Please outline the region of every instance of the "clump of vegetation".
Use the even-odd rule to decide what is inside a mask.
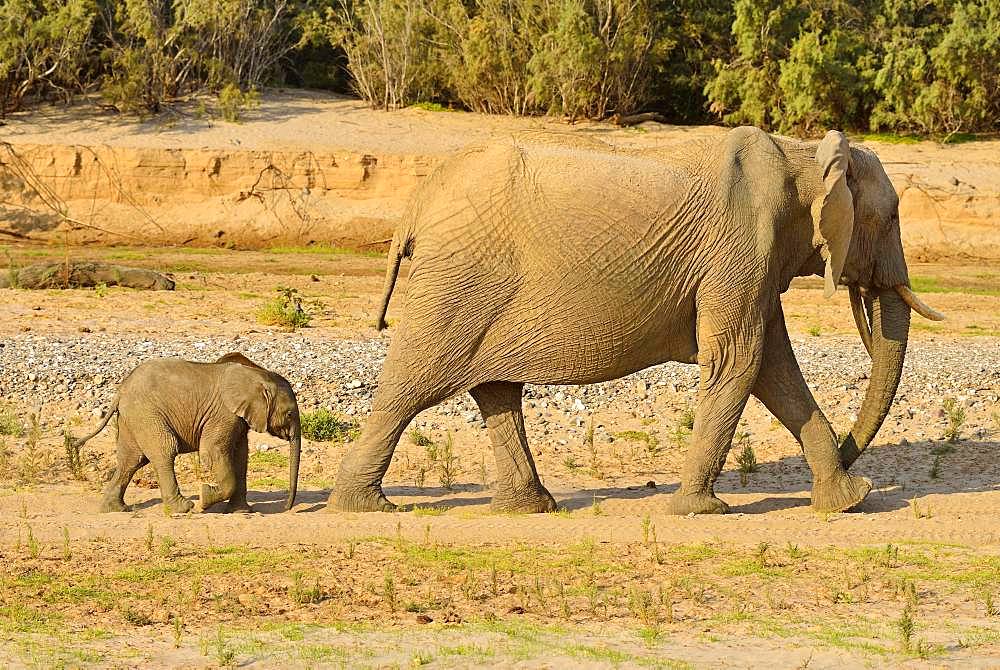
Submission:
[[[85,479],[80,449],[81,447],[72,436],[67,428],[63,434],[64,449],[68,468],[75,479],[82,481]]]
[[[235,83],[231,82],[224,86],[218,95],[218,102],[220,111],[224,120],[233,123],[239,122],[244,112],[259,106],[260,95],[256,88],[244,91]]]
[[[20,437],[23,433],[23,425],[14,408],[6,404],[0,404],[0,435],[7,436]]]
[[[958,443],[961,439],[961,432],[966,420],[966,415],[965,408],[954,398],[949,397],[944,399],[942,405],[944,414],[948,424],[944,436],[950,443]]]
[[[312,412],[305,412],[300,415],[301,432],[303,437],[313,441],[326,442],[333,441],[338,442],[354,440],[359,432],[358,424],[352,420],[344,419],[323,407]]]
[[[303,301],[297,289],[286,287],[277,287],[278,296],[262,305],[258,310],[256,315],[258,322],[264,325],[280,326],[293,331],[299,328],[307,327],[312,320],[312,316],[303,306]]]
[[[734,445],[737,449],[736,456],[737,467],[740,474],[740,480],[743,487],[747,486],[749,482],[751,474],[759,470],[759,467],[754,450],[750,442],[750,433],[744,430],[738,430],[734,438]]]
[[[644,431],[629,430],[616,433],[614,437],[633,442],[642,443],[649,454],[654,456],[659,450],[659,439],[654,435]]]

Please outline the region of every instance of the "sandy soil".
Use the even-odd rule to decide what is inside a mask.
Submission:
[[[83,433],[130,364],[154,354],[209,359],[233,347],[293,379],[304,409],[329,406],[349,420],[363,419],[391,329],[379,337],[370,326],[385,264],[379,256],[294,249],[266,252],[160,249],[71,249],[21,244],[8,249],[15,265],[70,254],[171,271],[180,284],[173,293],[0,290],[0,391],[26,434],[0,437],[0,659],[4,666],[216,667],[416,667],[997,667],[1000,656],[1000,406],[1000,302],[997,265],[911,265],[928,301],[952,316],[944,323],[915,327],[899,399],[879,437],[855,468],[876,481],[876,490],[856,512],[816,516],[808,506],[810,475],[795,443],[754,400],[741,426],[760,466],[743,484],[733,453],[717,488],[736,513],[720,518],[674,518],[663,513],[667,497],[676,487],[685,447],[684,418],[695,397],[691,366],[664,366],[606,386],[531,388],[526,415],[539,470],[562,511],[540,516],[492,515],[488,508],[493,471],[486,433],[468,397],[422,413],[412,426],[441,446],[452,440],[453,460],[444,461],[405,436],[385,482],[390,498],[416,507],[399,514],[328,514],[324,506],[337,465],[351,442],[307,442],[299,500],[291,514],[279,513],[287,485],[287,455],[272,437],[251,435],[251,514],[165,516],[151,473],[141,472],[128,494],[133,513],[101,515],[93,511],[103,475],[113,460],[112,430],[86,445],[79,481],[67,468],[61,430]],[[793,339],[818,400],[838,427],[848,426],[866,384],[864,353],[853,332],[845,294],[823,302],[818,281],[802,281],[784,297]],[[311,327],[292,333],[257,324],[254,314],[280,284],[299,288],[316,316]],[[963,409],[959,442],[947,443],[946,397]],[[178,459],[182,490],[197,491],[197,462],[189,456]],[[402,282],[389,316],[399,318],[406,282]],[[30,428],[30,413],[42,417],[36,432]]]

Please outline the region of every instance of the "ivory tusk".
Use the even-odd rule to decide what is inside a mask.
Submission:
[[[934,321],[941,321],[946,319],[945,315],[927,305],[907,286],[901,284],[894,287],[897,292],[905,303],[913,310],[925,318]]]
[[[858,332],[867,351],[871,358],[872,352],[872,333],[869,319],[866,315],[860,289],[857,285],[851,284],[849,287],[850,299],[852,311]]]

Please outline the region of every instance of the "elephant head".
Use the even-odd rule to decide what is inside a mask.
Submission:
[[[888,413],[900,380],[907,342],[911,309],[927,319],[942,320],[943,315],[923,303],[911,289],[901,241],[897,195],[877,156],[865,148],[849,146],[843,134],[831,130],[817,147],[815,156],[822,182],[811,208],[814,227],[814,242],[820,244],[827,298],[841,283],[849,288],[853,314],[860,336],[872,360],[870,380],[857,420],[840,448],[843,465],[848,468],[869,445]]]
[[[221,390],[222,400],[227,410],[240,417],[256,432],[269,434],[288,441],[290,454],[289,493],[285,509],[289,510],[292,506],[296,495],[301,448],[301,434],[300,417],[296,397],[288,381],[279,375],[258,366],[239,354],[228,354],[217,361],[237,363],[229,366],[222,375]]]

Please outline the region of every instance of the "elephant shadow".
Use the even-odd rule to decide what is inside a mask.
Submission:
[[[912,499],[932,495],[1000,491],[1000,442],[991,440],[963,440],[953,444],[942,440],[923,440],[906,444],[891,442],[869,447],[851,469],[851,473],[867,477],[873,481],[873,491],[854,511],[866,513],[892,512],[909,507]],[[741,485],[738,471],[726,470],[716,483],[716,490],[725,499],[727,493],[775,494],[733,507],[732,512],[762,513],[810,505],[808,494],[811,489],[811,474],[802,455],[795,455],[760,464],[760,470],[752,475],[746,488]]]

